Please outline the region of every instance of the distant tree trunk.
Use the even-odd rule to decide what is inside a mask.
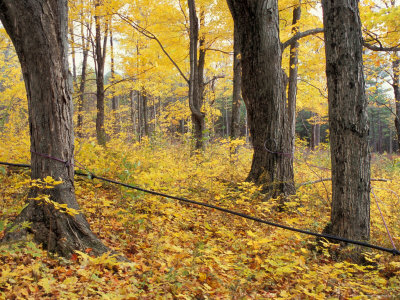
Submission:
[[[149,132],[148,115],[148,98],[146,90],[143,87],[142,89],[140,98],[142,102],[141,103],[141,116],[143,132],[144,136],[149,136]]]
[[[381,116],[380,109],[378,109],[377,118],[378,116],[377,133],[378,133],[377,136],[378,137],[377,142],[377,151],[378,153],[382,153],[383,151],[383,132]]]
[[[240,108],[241,102],[240,104],[241,98],[241,63],[239,37],[238,31],[235,24],[234,26],[234,42],[233,65],[233,83],[232,106],[231,129],[230,135],[231,139],[237,139],[240,135]]]
[[[0,18],[16,49],[21,65],[27,92],[31,141],[31,175],[33,179],[44,178],[50,176],[56,179],[60,179],[64,182],[52,189],[39,191],[36,187],[30,190],[29,198],[37,197],[38,192],[49,194],[52,200],[61,204],[67,204],[69,208],[79,209],[74,192],[74,176],[73,157],[74,139],[73,132],[71,87],[68,74],[68,56],[67,23],[68,17],[67,0],[0,0]],[[64,256],[69,257],[75,249],[83,251],[87,248],[92,248],[94,254],[99,254],[108,250],[91,231],[88,223],[82,213],[74,217],[58,211],[49,205],[39,205],[38,201],[31,200],[28,205],[15,220],[16,225],[26,222],[30,222],[29,228],[6,232],[4,240],[8,241],[23,238],[29,233],[33,234],[35,241],[42,244],[44,248]],[[47,158],[46,155],[65,161],[64,163]]]
[[[135,100],[137,97],[137,92],[136,94],[134,90],[131,90],[130,93],[130,98],[131,104],[130,109],[131,107],[130,113],[131,113],[132,131],[134,136],[138,135],[137,134],[136,119],[137,106],[135,104]]]
[[[86,82],[86,75],[87,63],[89,51],[89,42],[87,41],[87,37],[85,37],[84,30],[84,26],[83,19],[82,17],[81,30],[82,43],[83,53],[82,70],[79,90],[78,103],[78,110],[77,131],[77,135],[80,139],[81,138],[83,134],[83,120],[84,98]],[[85,24],[89,27],[91,25]]]
[[[331,224],[326,227],[325,231],[345,238],[361,240],[368,240],[370,236],[370,156],[368,144],[368,133],[367,100],[365,92],[362,54],[363,48],[363,41],[357,0],[338,1],[322,0],[325,37],[326,69],[328,88],[329,115],[332,173],[332,199]]]
[[[289,138],[285,128],[287,121],[287,113],[285,109],[285,76],[282,70],[282,60],[281,45],[279,35],[279,22],[277,0],[268,1],[260,0],[228,0],[229,7],[238,30],[240,39],[242,63],[242,95],[247,108],[250,133],[254,151],[251,169],[247,179],[263,186],[270,196],[286,195],[295,193],[293,170],[293,156]]]
[[[313,118],[311,126],[311,133],[310,146],[311,150],[315,150],[315,148],[319,145],[320,141],[320,129],[319,118],[318,114],[314,113],[312,113]]]
[[[102,45],[101,22],[101,17],[96,14],[94,17],[95,21],[95,53],[96,75],[96,85],[97,89],[96,93],[97,97],[97,109],[96,126],[96,130],[97,140],[99,144],[105,146],[106,144],[106,140],[105,123],[104,125],[105,117],[105,109],[104,100],[105,96],[104,89],[104,72],[106,52],[107,36],[107,29],[105,30],[104,37],[103,45]],[[95,8],[100,6],[100,0],[95,0]]]
[[[203,79],[205,56],[204,39],[200,39],[200,47],[199,58],[197,57],[199,38],[199,24],[195,6],[195,0],[188,0],[190,27],[190,67],[189,90],[189,106],[192,114],[192,118],[195,141],[195,149],[204,149],[203,133],[205,128],[205,115],[201,110],[203,103],[203,94],[204,88]]]
[[[299,42],[296,41],[290,45],[289,71],[288,92],[288,105],[287,109],[288,117],[288,131],[290,142],[289,146],[292,152],[294,152],[295,144],[295,134],[296,112],[297,84],[298,70],[298,54]],[[292,34],[295,35],[299,30],[298,22],[299,22],[301,15],[301,2],[300,0],[298,6],[293,9],[292,30]]]
[[[395,102],[396,111],[395,124],[397,136],[398,146],[399,152],[400,150],[400,59],[397,53],[396,54],[396,59],[392,62],[393,78],[393,82],[392,84],[394,92]]]
[[[119,97],[115,95],[115,93],[113,89],[112,90],[112,94],[111,105],[113,117],[115,124],[113,124],[113,133],[116,134],[120,131],[120,120],[118,112],[119,106]],[[114,55],[113,34],[111,20],[110,21],[109,29],[110,35],[110,47],[111,67],[111,84],[113,84],[115,80],[115,68]]]

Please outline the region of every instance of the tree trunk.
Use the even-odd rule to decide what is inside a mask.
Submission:
[[[319,145],[320,139],[320,129],[319,118],[318,114],[314,113],[312,113],[313,121],[312,119],[311,129],[310,148],[311,150],[315,150],[315,148]]]
[[[138,115],[137,120],[137,126],[138,140],[140,143],[143,136],[143,121],[142,102],[142,95],[140,91],[138,90],[136,91],[137,99],[137,111]]]
[[[232,139],[237,139],[240,135],[240,108],[241,102],[240,104],[241,98],[241,67],[240,46],[239,41],[238,30],[234,24],[234,42],[233,65],[233,83],[232,106],[231,129],[230,135]]]
[[[281,67],[282,61],[281,45],[279,35],[279,22],[277,1],[247,0],[242,1],[236,0],[228,0],[229,7],[238,30],[241,48],[242,64],[242,95],[247,108],[250,133],[254,151],[251,169],[247,179],[264,186],[264,191],[269,192],[269,196],[286,195],[295,193],[293,170],[293,155],[289,136],[285,130],[285,126],[288,120],[285,108],[285,77]]]
[[[67,24],[68,12],[66,0],[51,1],[47,0],[40,1],[34,0],[0,0],[0,18],[16,49],[21,65],[27,92],[32,155],[31,160],[32,170],[31,175],[33,179],[43,178],[48,176],[64,181],[51,190],[41,191],[49,194],[52,200],[61,204],[67,204],[69,208],[79,209],[74,192],[74,182],[73,151],[74,143],[72,113],[73,108],[71,94],[71,85],[68,74],[68,57]],[[87,248],[93,248],[93,253],[99,254],[108,250],[91,231],[88,223],[82,213],[74,217],[58,211],[49,205],[39,205],[37,201],[31,200],[28,205],[15,220],[15,225],[26,221],[31,223],[28,228],[6,233],[4,240],[8,241],[24,238],[28,233],[32,233],[36,242],[43,244],[44,248],[67,257],[75,250],[83,251]],[[33,188],[29,192],[30,199],[38,195],[38,190]],[[48,156],[65,161],[65,163],[48,158]]]
[[[120,130],[120,120],[118,112],[119,106],[119,99],[117,95],[116,97],[114,90],[112,89],[111,107],[112,109],[113,119],[115,123],[114,125],[113,123],[113,132],[114,134],[118,134]],[[109,83],[113,84],[115,80],[115,69],[114,56],[113,35],[111,23],[111,20],[110,22],[109,28],[110,34],[110,47],[111,67],[111,82]]]
[[[203,93],[204,89],[203,78],[205,57],[204,38],[200,39],[200,47],[199,58],[197,57],[199,38],[199,24],[196,12],[195,4],[195,0],[188,0],[190,27],[190,67],[189,90],[189,105],[192,115],[192,119],[194,132],[195,144],[195,149],[204,149],[203,133],[205,128],[205,114],[201,110],[203,103]]]
[[[289,147],[293,153],[295,149],[295,134],[296,112],[297,84],[298,70],[298,54],[299,42],[297,41],[290,45],[289,71],[288,92],[287,110],[288,116],[288,131],[290,142]],[[292,23],[293,27],[292,30],[292,34],[295,35],[299,30],[298,22],[299,22],[301,15],[301,1],[299,1],[299,5],[293,9],[293,16]]]
[[[131,90],[130,93],[130,106],[131,110],[130,111],[132,126],[132,134],[134,138],[137,134],[136,119],[136,114],[137,108],[136,110],[135,100],[137,97],[137,92],[136,94],[134,90]]]
[[[86,75],[87,63],[89,51],[89,41],[88,43],[87,38],[84,34],[84,28],[83,19],[82,17],[81,30],[82,42],[83,52],[83,56],[80,86],[79,88],[78,107],[77,133],[78,137],[81,138],[83,134],[83,119],[84,101],[84,97],[86,82]],[[88,24],[85,25],[89,26]]]
[[[325,37],[326,69],[328,88],[329,115],[332,173],[332,200],[331,223],[325,231],[345,238],[361,240],[368,240],[370,236],[370,156],[368,144],[368,133],[367,100],[365,92],[362,54],[363,44],[358,6],[358,0],[342,1],[322,0]]]
[[[393,81],[392,85],[394,90],[395,103],[396,111],[395,124],[397,136],[398,145],[399,153],[400,151],[400,59],[397,53],[396,52],[396,57],[394,61],[392,63],[393,77]]]
[[[102,46],[101,29],[101,17],[96,14],[94,17],[95,21],[95,65],[97,66],[96,71],[96,85],[97,89],[96,93],[97,99],[97,107],[96,126],[96,130],[97,140],[99,144],[105,146],[106,144],[106,135],[104,122],[105,118],[105,111],[104,100],[105,96],[104,89],[104,72],[106,51],[107,37],[107,28],[104,34],[104,40]],[[100,6],[100,1],[96,0],[94,4],[96,8]]]
[[[146,90],[143,88],[142,87],[141,96],[140,98],[142,102],[141,105],[141,118],[142,122],[143,134],[145,136],[149,136],[148,114],[148,98]]]

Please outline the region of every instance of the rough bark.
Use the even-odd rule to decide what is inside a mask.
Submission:
[[[233,71],[233,81],[232,104],[231,128],[230,137],[234,139],[238,138],[240,134],[240,122],[241,88],[241,67],[240,46],[239,42],[238,30],[234,24],[234,36]]]
[[[203,92],[204,88],[203,79],[204,67],[205,59],[204,38],[199,39],[199,23],[196,11],[194,0],[188,0],[190,28],[189,27],[190,45],[190,67],[189,90],[189,105],[192,115],[192,119],[194,132],[195,144],[195,149],[204,149],[203,133],[205,128],[205,114],[201,110],[203,103]],[[199,41],[200,43],[200,47],[198,47]],[[199,51],[199,57],[197,56]]]
[[[295,144],[295,133],[296,111],[297,85],[298,69],[298,53],[299,43],[297,39],[294,43],[290,44],[289,72],[288,91],[287,111],[288,115],[288,134],[290,134],[290,144],[289,146],[292,152],[294,152]],[[298,22],[299,22],[301,15],[301,1],[299,1],[299,5],[293,9],[293,13],[292,26],[293,24],[292,32],[295,36],[299,30]]]
[[[400,57],[399,59],[397,52],[396,55],[396,59],[394,59],[392,63],[393,77],[393,82],[392,84],[394,92],[395,102],[395,109],[396,107],[395,113],[396,115],[395,120],[395,124],[397,136],[398,146],[400,152]]]
[[[326,62],[326,69],[328,88],[329,116],[332,172],[332,199],[331,224],[325,229],[330,233],[347,238],[361,240],[368,240],[370,236],[370,156],[368,144],[368,134],[367,99],[365,93],[362,53],[363,45],[361,26],[357,0],[343,1],[322,0],[325,40]]]
[[[96,87],[97,105],[96,128],[96,132],[97,140],[99,144],[105,146],[107,138],[106,135],[104,122],[105,118],[105,111],[104,100],[105,96],[104,87],[104,72],[106,52],[107,38],[107,28],[105,31],[103,44],[102,42],[101,21],[102,17],[97,15],[94,16],[95,22],[95,54],[96,76]],[[96,0],[94,4],[96,7],[100,6],[100,1]]]
[[[239,33],[242,63],[242,94],[248,113],[248,120],[252,143],[254,151],[251,169],[247,179],[263,185],[265,190],[272,196],[293,194],[295,191],[293,175],[293,157],[288,134],[285,134],[285,126],[287,122],[287,115],[285,109],[285,76],[281,68],[282,60],[281,45],[279,35],[279,21],[277,1],[247,0],[243,1],[233,0],[228,0],[228,4]]]
[[[74,138],[73,133],[71,86],[68,73],[68,58],[67,23],[68,13],[66,0],[45,0],[41,1],[33,0],[0,0],[0,18],[16,49],[21,65],[27,93],[28,103],[31,146],[32,155],[31,160],[32,169],[31,176],[35,179],[51,176],[56,179],[61,179],[63,183],[48,191],[53,201],[67,205],[72,208],[79,209],[74,193],[73,142]],[[31,222],[30,228],[5,233],[4,241],[10,241],[24,238],[28,233],[32,233],[36,242],[43,244],[44,248],[67,257],[75,250],[83,250],[91,247],[96,255],[108,250],[91,231],[88,223],[82,214],[73,217],[59,212],[48,205],[39,205],[34,201],[30,201],[28,205],[15,220],[16,225],[26,221]],[[38,191],[32,188],[28,196],[35,197]],[[45,157],[46,155],[68,162],[63,163]]]

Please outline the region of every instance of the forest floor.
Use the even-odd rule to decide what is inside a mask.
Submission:
[[[119,262],[109,254],[95,258],[90,256],[90,248],[84,253],[77,253],[69,260],[51,255],[32,242],[0,246],[0,299],[213,299],[304,299],[367,299],[371,298],[390,299],[400,295],[400,257],[377,251],[365,251],[366,258],[373,263],[367,267],[344,260],[337,260],[330,250],[339,246],[326,243],[327,248],[317,251],[315,238],[272,227],[210,209],[199,207],[86,178],[76,177],[76,196],[93,230],[110,248],[126,256],[131,263]],[[313,231],[321,232],[329,220],[330,212],[331,186],[329,181],[300,186],[296,195],[287,202],[283,210],[276,209],[279,199],[264,201],[264,196],[258,187],[243,181],[250,167],[252,151],[240,141],[219,140],[209,144],[204,154],[191,154],[188,143],[175,143],[159,139],[151,139],[138,144],[130,145],[111,140],[106,150],[91,142],[76,145],[76,160],[95,174],[145,188],[216,205],[255,216],[263,219]],[[387,182],[372,181],[371,208],[371,243],[392,248],[376,203],[380,205],[396,246],[400,248],[400,217],[399,210],[400,180],[400,156],[373,155],[372,177],[391,179]],[[29,186],[25,183],[29,176],[29,170],[0,167],[0,238],[11,221],[23,208]],[[329,151],[322,146],[318,151],[311,152],[299,143],[295,157],[295,174],[297,184],[330,177]],[[30,162],[27,146],[16,142],[12,149],[0,147],[0,161],[24,163]]]

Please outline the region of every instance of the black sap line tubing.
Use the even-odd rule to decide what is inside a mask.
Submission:
[[[210,204],[196,201],[181,197],[173,196],[166,194],[142,188],[136,186],[123,183],[102,177],[92,174],[91,175],[92,178],[119,185],[151,194],[192,204],[196,205],[210,208],[218,210],[229,214],[234,215],[260,223],[304,234],[338,241],[339,242],[344,242],[358,245],[382,251],[390,253],[394,255],[400,255],[400,251],[371,244],[365,242],[348,239],[327,234],[318,233],[306,230],[296,228],[285,225],[272,222],[268,221],[252,216],[220,207]],[[86,174],[82,174],[82,176],[89,176]]]
[[[234,211],[214,205],[202,202],[200,202],[181,197],[174,196],[146,189],[136,186],[120,182],[96,175],[92,173],[85,173],[78,170],[74,172],[76,175],[81,176],[87,177],[91,179],[96,179],[118,185],[128,188],[133,189],[154,195],[176,200],[183,202],[192,204],[213,209],[254,221],[260,223],[287,230],[321,238],[324,238],[341,242],[349,243],[390,253],[394,255],[400,255],[400,251],[375,245],[360,241],[353,240],[332,235],[328,234],[318,233],[289,226],[268,221],[252,216],[242,213]],[[5,165],[9,166],[22,167],[30,168],[30,165],[24,164],[17,164],[2,162],[0,162],[0,165]]]

